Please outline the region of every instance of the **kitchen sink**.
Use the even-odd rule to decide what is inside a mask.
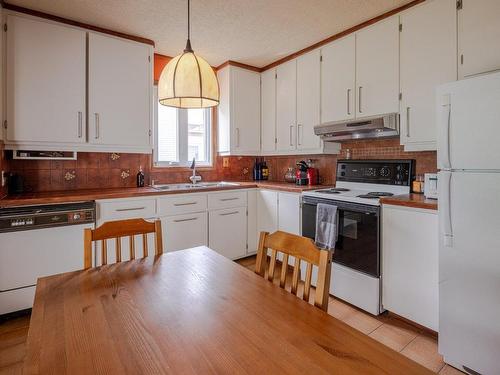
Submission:
[[[180,190],[193,190],[207,188],[216,187],[220,187],[239,186],[239,183],[223,182],[200,182],[195,184],[165,184],[153,185],[152,188],[163,191],[167,190],[171,191]]]

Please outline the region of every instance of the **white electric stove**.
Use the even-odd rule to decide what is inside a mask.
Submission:
[[[380,197],[397,195],[409,193],[414,171],[414,160],[345,160],[337,162],[336,179],[336,188],[320,189],[303,193],[302,224],[302,235],[314,239],[316,231],[316,212],[318,203],[337,206],[337,240],[334,251],[330,291],[333,295],[375,315],[381,313],[381,279],[380,201]]]

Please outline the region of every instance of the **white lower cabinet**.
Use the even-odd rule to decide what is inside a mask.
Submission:
[[[298,235],[301,235],[301,195],[296,193],[278,192],[278,228],[279,230]]]
[[[301,194],[295,193],[281,192],[270,190],[261,190],[258,192],[257,207],[257,219],[258,237],[261,231],[272,233],[278,230],[294,234],[301,235]],[[294,258],[290,256],[288,264],[293,264]],[[277,256],[282,259],[282,253]]]
[[[399,206],[384,205],[382,211],[382,303],[384,308],[394,313],[438,332],[438,218],[437,211],[403,207]]]
[[[230,259],[236,259],[246,255],[247,239],[247,224],[246,207],[237,207],[211,211],[209,213],[209,247],[224,256]]]
[[[124,220],[142,218],[149,221],[154,221],[156,212],[156,197],[142,197],[138,198],[130,198],[120,199],[100,200],[96,201],[96,211],[97,215],[96,226],[97,227],[108,221]],[[127,236],[120,239],[121,245],[121,257],[123,261],[130,260],[130,240]],[[116,244],[115,240],[107,240],[107,263],[111,264],[116,262]],[[140,258],[144,255],[142,236],[134,236],[134,249],[136,258]],[[96,242],[94,246],[94,260],[96,265],[101,265],[102,259],[102,251],[101,242]],[[148,240],[148,254],[154,254],[154,234],[147,234]]]
[[[272,233],[278,230],[278,192],[270,190],[258,190],[257,207],[257,221],[258,237],[260,234],[260,232],[264,231]]]
[[[165,252],[175,251],[198,246],[208,245],[208,231],[207,212],[202,212],[198,213],[191,213],[180,215],[165,217],[161,217],[164,248]]]

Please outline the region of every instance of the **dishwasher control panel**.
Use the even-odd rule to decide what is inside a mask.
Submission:
[[[78,224],[91,223],[95,222],[95,202],[82,202],[84,203],[52,205],[10,208],[5,210],[0,213],[0,232],[8,232],[13,231],[35,229]]]

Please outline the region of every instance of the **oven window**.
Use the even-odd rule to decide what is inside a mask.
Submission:
[[[380,275],[379,266],[379,223],[377,215],[373,213],[356,212],[342,209],[338,209],[338,229],[336,246],[333,257],[334,262],[341,264],[345,266],[377,277]],[[303,204],[302,217],[302,235],[313,239],[315,238],[316,204]]]
[[[364,272],[374,276],[379,276],[378,245],[378,219],[375,214],[371,214],[340,210],[338,220],[338,238],[334,254],[334,261],[345,266]]]

